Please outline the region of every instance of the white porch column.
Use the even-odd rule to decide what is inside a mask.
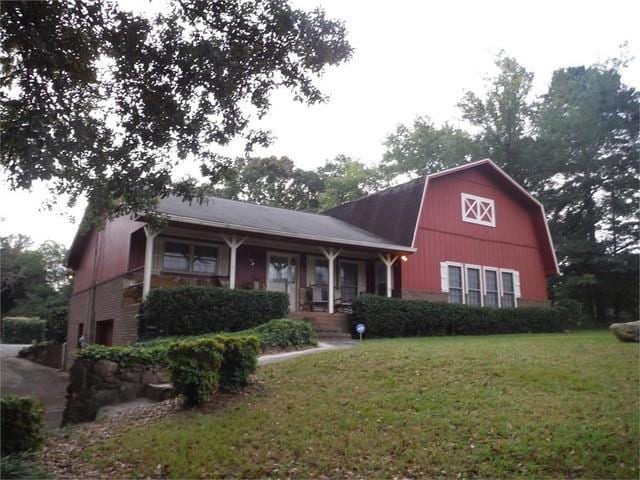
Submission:
[[[392,297],[392,291],[393,287],[392,282],[392,267],[399,257],[397,255],[393,256],[389,254],[385,255],[379,254],[379,256],[386,266],[386,283],[387,297]]]
[[[153,248],[155,239],[159,233],[158,230],[149,225],[145,225],[144,230],[146,237],[145,256],[143,278],[143,286],[142,297],[144,301],[150,290],[152,270],[153,266]]]
[[[237,248],[241,245],[246,241],[247,237],[240,239],[234,234],[229,237],[223,234],[223,238],[229,247],[230,249],[230,256],[229,279],[229,289],[235,289],[236,278],[237,256]]]
[[[341,251],[340,249],[337,250],[331,247],[327,250],[321,246],[321,249],[328,261],[329,269],[329,297],[328,301],[329,313],[332,314],[334,313],[334,305],[335,273],[334,262],[337,257]]]

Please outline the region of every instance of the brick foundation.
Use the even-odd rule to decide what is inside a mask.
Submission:
[[[422,291],[402,289],[401,294],[401,298],[409,300],[422,300],[434,302],[448,302],[448,294],[440,292],[426,292]]]

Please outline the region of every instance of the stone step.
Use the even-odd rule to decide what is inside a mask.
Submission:
[[[173,386],[171,383],[166,383],[162,384],[148,384],[144,386],[144,396],[152,400],[160,402],[171,398],[175,396]]]

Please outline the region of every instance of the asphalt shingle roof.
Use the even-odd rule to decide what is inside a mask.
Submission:
[[[320,240],[329,243],[349,245],[364,245],[379,246],[388,250],[407,251],[407,246],[367,231],[343,220],[328,215],[289,210],[215,197],[209,197],[202,205],[196,201],[189,203],[178,197],[172,196],[160,200],[157,212],[180,218],[175,219],[185,221],[192,220],[212,223],[223,228],[248,232],[257,231],[273,235]]]

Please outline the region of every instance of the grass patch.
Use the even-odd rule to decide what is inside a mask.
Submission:
[[[479,337],[425,338],[367,341],[359,348],[328,352],[259,368],[258,377],[265,387],[254,395],[214,412],[186,412],[154,424],[130,429],[84,452],[98,466],[108,467],[116,458],[131,465],[139,477],[151,476],[158,465],[163,465],[165,474],[173,478],[226,477],[390,477],[394,476],[427,477],[440,476],[638,478],[639,424],[638,345],[619,343],[609,332],[582,332],[571,334],[509,335]]]

